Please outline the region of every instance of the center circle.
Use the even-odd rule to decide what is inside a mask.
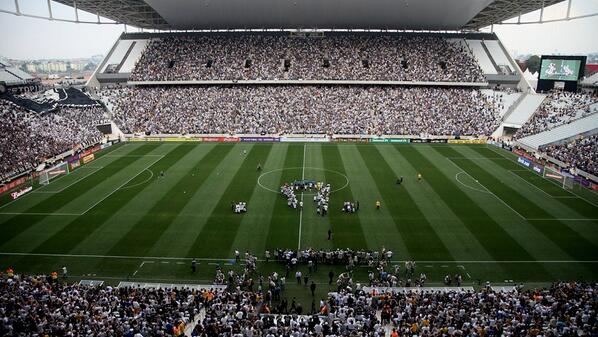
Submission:
[[[333,170],[321,168],[313,167],[291,167],[287,168],[282,168],[270,170],[263,173],[258,177],[257,182],[260,187],[268,191],[279,194],[280,192],[280,186],[269,186],[273,184],[264,181],[270,176],[274,173],[294,170],[298,170],[298,176],[291,179],[296,180],[302,180],[301,175],[306,171],[312,171],[329,172],[339,177],[337,179],[345,180],[341,187],[335,188],[334,184],[330,184],[332,188],[331,193],[339,191],[347,187],[349,183],[348,177],[344,174],[340,172]],[[317,181],[321,181],[328,184],[331,181],[324,179],[317,179],[308,175],[306,175],[304,179],[314,180]],[[305,195],[314,195],[317,193],[313,192],[311,193],[302,193]],[[280,179],[278,179],[276,183],[280,183]],[[289,184],[293,181],[288,181]]]

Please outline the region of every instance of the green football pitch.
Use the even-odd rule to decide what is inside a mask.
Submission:
[[[115,283],[122,280],[206,283],[212,281],[217,263],[226,268],[241,268],[231,260],[234,250],[250,251],[262,258],[265,249],[344,248],[379,250],[384,247],[394,252],[394,263],[409,260],[417,261],[417,273],[426,272],[430,284],[440,284],[445,274],[462,274],[464,283],[478,284],[487,280],[497,283],[540,283],[558,280],[598,280],[598,194],[580,188],[566,190],[517,164],[515,156],[501,149],[484,145],[422,144],[418,145],[303,143],[173,143],[134,142],[114,146],[100,153],[94,161],[11,202],[5,194],[0,207],[0,268],[11,266],[23,273],[49,273],[66,265],[72,278],[99,279]],[[329,183],[333,189],[328,216],[318,216],[311,191],[298,194],[305,204],[303,210],[290,209],[279,191],[281,184],[303,178]],[[357,214],[346,214],[340,211],[343,201],[359,201],[361,207]],[[247,214],[234,214],[231,209],[232,201],[246,201],[249,208]],[[258,267],[263,273],[284,268],[278,264],[261,262]],[[192,258],[198,258],[200,273],[191,274],[189,266]],[[358,268],[355,278],[366,280],[367,268]],[[327,270],[314,275],[314,279],[326,279]],[[333,231],[333,240],[326,240],[329,228]],[[395,184],[398,176],[405,177],[402,185]],[[382,206],[378,211],[374,205],[378,199]],[[417,182],[417,173],[422,173],[423,181]],[[337,275],[344,268],[336,266]]]

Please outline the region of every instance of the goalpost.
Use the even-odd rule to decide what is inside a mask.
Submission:
[[[569,190],[573,189],[574,185],[574,179],[571,175],[564,174],[553,168],[548,166],[546,166],[544,170],[544,178],[557,182],[563,189],[567,189]]]
[[[39,183],[42,185],[48,185],[52,180],[56,178],[64,175],[68,175],[70,173],[68,164],[67,162],[63,162],[51,168],[42,171],[39,177]]]

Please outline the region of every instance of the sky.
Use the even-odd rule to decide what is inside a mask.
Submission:
[[[124,25],[77,24],[23,17],[0,12],[0,56],[15,59],[87,58],[93,55],[106,54],[124,30]],[[586,54],[598,51],[598,39],[595,35],[598,31],[598,16],[588,18],[554,23],[519,25],[494,25],[494,31],[512,54],[546,54],[550,53],[567,54]],[[19,0],[20,11],[29,14],[47,16],[47,0]],[[572,0],[571,16],[594,13],[598,13],[598,0]],[[544,9],[544,20],[566,17],[567,1]],[[74,10],[68,6],[52,3],[53,14],[55,18],[74,19]],[[0,0],[0,9],[14,11],[14,0]],[[538,21],[540,10],[523,16],[521,21]],[[79,20],[96,21],[97,16],[79,11]],[[139,30],[136,28],[128,27],[128,32]],[[509,21],[515,22],[516,18]],[[490,31],[489,28],[482,31]]]

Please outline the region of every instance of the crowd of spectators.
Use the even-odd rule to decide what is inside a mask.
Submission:
[[[497,108],[492,99],[473,89],[424,87],[342,86],[177,86],[171,87],[141,87],[119,90],[119,102],[112,112],[115,121],[124,133],[184,134],[358,134],[381,135],[490,135],[500,123]]]
[[[399,292],[344,288],[328,294],[327,298],[312,301],[311,309],[305,309],[294,297],[290,302],[285,298],[274,299],[269,290],[281,277],[273,272],[262,290],[241,289],[211,290],[123,288],[69,284],[46,277],[16,276],[0,279],[0,336],[115,336],[119,337],[180,336],[187,330],[192,330],[191,335],[204,337],[347,336],[365,336],[380,337],[389,335],[412,336],[595,336],[598,332],[596,306],[598,285],[594,283],[556,283],[546,289],[534,289],[522,291],[494,292],[489,286],[475,291],[456,290],[444,291],[403,291]]]
[[[167,37],[153,40],[144,51],[129,78],[134,81],[201,80],[358,80],[485,82],[481,69],[468,48],[462,43],[435,36],[380,36],[331,36],[316,38],[299,38],[287,36],[261,35],[243,35],[221,36],[187,36]]]
[[[579,93],[575,93],[559,90],[553,90],[548,95],[545,101],[528,122],[516,132],[514,138],[519,139],[551,129],[598,112],[598,95],[594,94]]]
[[[592,336],[597,333],[598,325],[596,318],[596,302],[598,294],[596,284],[572,283],[556,283],[548,289],[517,292],[494,292],[488,289],[471,292],[440,292],[367,294],[363,292],[338,294],[341,303],[348,300],[381,310],[381,324],[389,324],[402,336],[564,336]]]
[[[61,106],[50,112],[40,113],[30,111],[6,100],[0,100],[0,180],[5,180],[18,174],[26,172],[35,168],[46,159],[72,149],[82,148],[101,142],[102,134],[97,130],[96,125],[106,121],[103,108],[99,106]]]
[[[540,148],[540,151],[545,153],[549,156],[565,163],[570,168],[578,169],[591,174],[598,176],[598,134],[587,137],[582,137],[568,143],[544,146]]]
[[[124,336],[129,337],[174,336],[176,331],[181,331],[189,320],[197,314],[201,305],[205,300],[201,293],[185,289],[176,290],[98,287],[64,283],[58,280],[43,276],[17,276],[0,279],[0,336],[80,336],[93,337]]]

